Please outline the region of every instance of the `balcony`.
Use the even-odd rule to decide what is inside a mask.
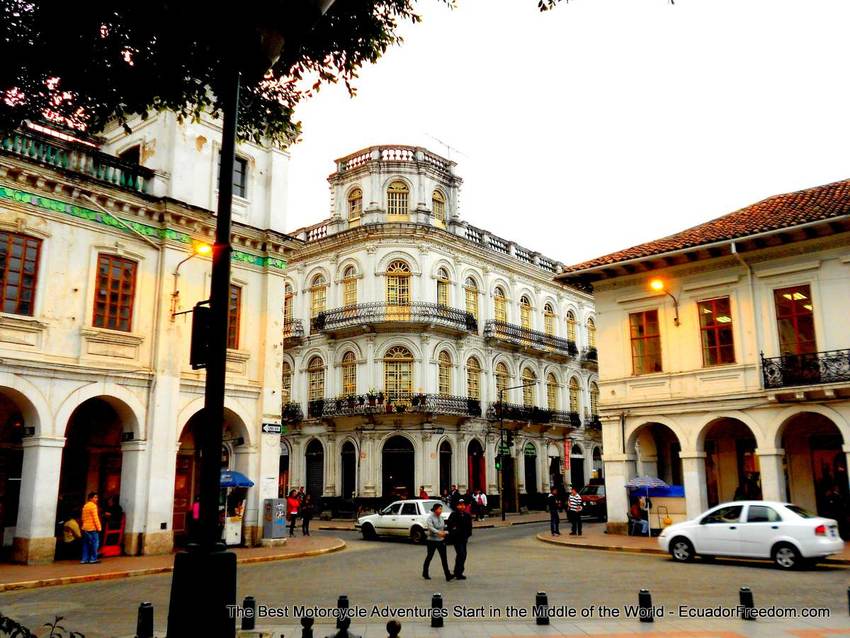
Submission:
[[[566,360],[577,355],[578,351],[575,342],[562,338],[529,329],[516,325],[497,320],[491,320],[486,323],[484,331],[484,338],[522,349],[528,349],[562,360]]]
[[[0,143],[0,149],[6,154],[19,157],[25,160],[40,163],[60,171],[78,175],[104,182],[116,187],[141,193],[150,193],[155,171],[136,164],[123,161],[113,156],[103,153],[84,143],[61,139],[27,130],[16,130],[5,135]]]
[[[478,326],[475,318],[471,313],[434,303],[414,302],[404,305],[395,305],[384,302],[374,302],[353,305],[321,312],[311,320],[311,331],[324,333],[330,336],[335,337],[366,332],[416,331],[430,330],[457,335],[477,332]]]
[[[282,412],[282,419],[284,423],[291,424],[297,424],[304,420],[303,412],[300,403],[292,402],[288,402],[283,405]]]
[[[374,417],[384,414],[402,414],[407,413],[427,415],[439,415],[465,417],[480,417],[482,413],[480,400],[468,397],[434,394],[415,393],[411,394],[387,394],[381,392],[374,394],[349,395],[332,398],[315,400],[308,403],[308,417],[313,418]]]
[[[793,355],[789,354],[784,356],[769,358],[761,357],[762,367],[763,385],[765,389],[771,389],[850,382],[850,350],[845,349]]]
[[[598,353],[596,347],[588,347],[582,351],[581,358],[581,364],[585,367],[592,369],[598,369]]]
[[[581,426],[581,420],[578,413],[544,409],[538,407],[507,403],[501,404],[497,401],[492,403],[487,412],[487,419],[492,422],[499,421],[501,417],[506,421],[538,424],[542,425],[549,424],[565,425],[577,428]],[[500,411],[500,406],[503,412]]]
[[[284,348],[294,347],[303,341],[305,335],[302,319],[288,319],[284,321],[283,330]]]
[[[589,430],[594,430],[601,431],[602,427],[601,421],[598,414],[586,414],[584,423],[585,427]]]

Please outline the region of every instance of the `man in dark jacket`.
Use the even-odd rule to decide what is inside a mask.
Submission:
[[[563,505],[560,495],[559,495],[557,487],[552,487],[551,492],[547,498],[547,504],[550,515],[550,531],[552,536],[560,536],[559,526],[560,520],[559,518]]]
[[[464,572],[467,553],[467,543],[472,534],[473,523],[472,518],[467,509],[467,503],[462,499],[456,503],[456,508],[450,515],[447,521],[447,528],[449,533],[448,540],[449,544],[453,544],[455,548],[456,556],[454,568],[454,578],[461,580],[465,580]]]

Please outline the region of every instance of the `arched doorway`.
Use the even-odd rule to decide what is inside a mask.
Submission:
[[[757,446],[755,436],[748,426],[739,420],[731,418],[720,418],[706,425],[704,436],[706,491],[707,502],[709,508],[722,502],[747,499],[761,499],[762,495],[759,462],[755,452]]]
[[[601,447],[594,447],[592,454],[592,459],[593,479],[604,480],[604,464],[602,458]]]
[[[570,474],[571,486],[580,489],[585,485],[585,457],[583,448],[577,444],[573,444],[571,448],[570,459]]]
[[[527,442],[524,447],[523,451],[524,461],[525,483],[525,490],[527,494],[532,495],[537,493],[537,451],[535,445],[531,442]]]
[[[780,427],[781,446],[785,451],[785,477],[788,497],[791,502],[820,515],[838,520],[842,537],[846,539],[850,536],[850,509],[846,505],[848,501],[848,472],[846,455],[842,448],[844,443],[840,430],[828,417],[817,413],[807,412],[794,415]]]
[[[20,410],[15,402],[4,394],[0,394],[0,551],[12,543],[17,520],[21,483],[23,453],[21,443],[24,431],[24,421]]]
[[[439,452],[439,494],[448,493],[452,483],[452,465],[453,457],[451,445],[448,440],[444,440],[440,445]]]
[[[682,465],[680,457],[681,446],[677,436],[668,426],[658,423],[648,423],[641,426],[632,437],[630,450],[636,457],[636,471],[638,476],[648,476],[660,478],[669,485],[682,485]]]
[[[354,498],[356,489],[356,449],[352,441],[346,441],[341,448],[341,484],[342,490],[341,495],[343,499],[349,500]]]
[[[312,496],[314,504],[320,502],[324,488],[324,450],[320,441],[316,439],[312,439],[308,444],[305,451],[305,476],[306,482],[305,491]]]
[[[391,437],[384,443],[382,453],[382,490],[383,496],[393,498],[411,498],[414,494],[414,450],[412,442],[405,437],[397,435]]]
[[[477,439],[473,439],[468,446],[468,467],[469,483],[468,488],[472,491],[478,489],[485,493],[487,489],[486,480],[486,460],[483,448],[481,444]]]

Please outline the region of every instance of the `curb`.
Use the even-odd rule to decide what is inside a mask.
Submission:
[[[530,520],[508,521],[503,524],[500,522],[486,523],[482,525],[474,525],[472,529],[487,529],[508,527],[522,525],[544,523],[548,523],[548,519],[544,520]],[[352,524],[352,527],[330,526],[318,526],[317,530],[324,531],[356,531]]]
[[[589,543],[578,543],[567,541],[553,539],[544,533],[536,535],[537,539],[545,543],[567,547],[574,549],[586,549],[626,553],[666,556],[668,554],[659,548],[649,548],[618,546]],[[850,559],[836,558],[827,558],[821,562],[821,564],[832,565],[850,565]]]
[[[173,566],[160,567],[134,570],[125,570],[96,574],[50,578],[4,584],[0,584],[0,593],[33,589],[47,587],[135,577],[169,573],[173,571]],[[236,564],[252,564],[318,556],[343,550],[347,544],[339,538],[337,543],[329,547],[289,554],[238,558]]]

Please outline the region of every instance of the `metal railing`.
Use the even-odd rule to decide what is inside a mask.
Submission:
[[[439,304],[423,302],[414,302],[402,305],[390,304],[386,302],[370,302],[343,307],[321,312],[311,320],[311,330],[315,332],[340,330],[346,328],[378,323],[418,323],[433,324],[461,331],[477,332],[478,328],[477,320],[471,313]]]
[[[540,424],[553,423],[566,424],[576,427],[581,427],[581,419],[577,413],[545,409],[537,406],[531,406],[509,403],[501,404],[497,401],[490,404],[487,413],[487,419],[493,421],[498,420],[503,416],[504,420]]]
[[[423,413],[472,417],[480,417],[482,413],[481,402],[477,398],[438,394],[412,393],[389,393],[379,392],[374,394],[354,394],[310,401],[308,405],[308,417],[313,418],[327,418],[365,415],[409,413]]]
[[[764,389],[826,384],[841,382],[850,382],[850,350],[845,349],[802,354],[788,354],[778,357],[767,358],[762,355],[761,359],[763,383]]]
[[[303,322],[301,319],[289,319],[284,321],[283,328],[283,335],[284,339],[301,339],[305,336]]]
[[[598,362],[598,352],[596,347],[589,347],[584,349],[581,356],[582,361],[596,363]]]
[[[284,423],[296,424],[302,422],[304,417],[301,404],[296,402],[286,402],[282,408],[282,419]]]
[[[494,339],[520,346],[526,346],[548,351],[555,351],[568,356],[576,356],[578,352],[575,342],[541,332],[525,328],[521,326],[497,320],[490,320],[485,324],[484,337],[490,339]]]
[[[0,148],[3,152],[69,172],[76,173],[105,182],[117,187],[144,193],[150,192],[154,171],[136,164],[124,161],[83,144],[58,139],[25,130],[16,130],[5,135],[0,143]]]

